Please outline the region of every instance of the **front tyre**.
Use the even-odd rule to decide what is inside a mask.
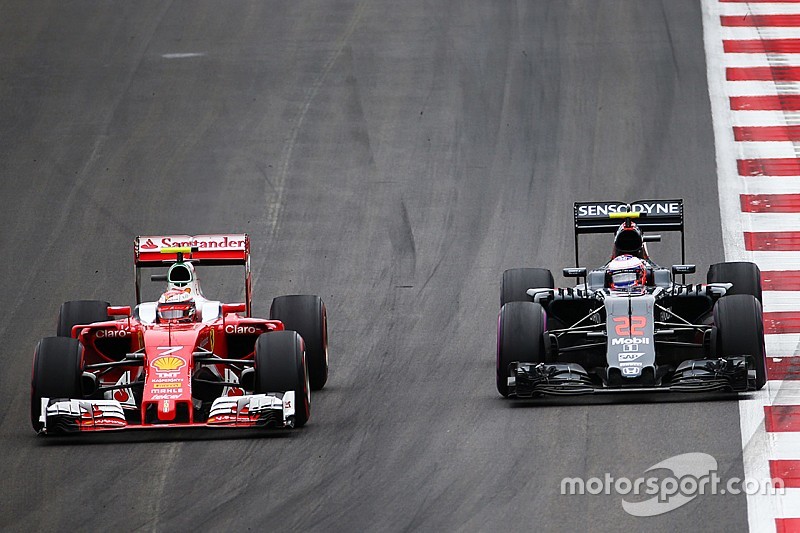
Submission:
[[[284,330],[266,333],[259,336],[255,346],[255,393],[260,394],[291,391],[295,391],[295,427],[301,427],[305,425],[310,416],[310,392],[309,379],[302,337],[295,331]]]
[[[57,336],[62,337],[71,337],[72,328],[76,325],[85,325],[97,322],[101,322],[109,320],[108,312],[109,302],[92,300],[80,300],[78,301],[69,301],[62,304],[60,310],[57,332]]]
[[[544,334],[546,329],[544,308],[539,304],[531,302],[510,302],[501,307],[498,322],[497,354],[496,367],[496,382],[498,391],[503,397],[508,397],[508,389],[509,365],[514,362],[537,363],[545,362]]]
[[[305,345],[310,384],[312,390],[319,390],[323,388],[328,378],[329,365],[328,354],[327,314],[325,305],[319,296],[311,295],[288,295],[274,298],[270,309],[270,319],[279,320],[284,324],[285,329],[297,331],[302,337]]]
[[[520,301],[531,302],[531,297],[527,294],[527,290],[531,288],[554,288],[554,279],[550,270],[541,268],[518,268],[505,270],[503,274],[500,305],[502,306],[510,302]]]
[[[36,347],[33,362],[31,389],[31,421],[33,429],[38,433],[44,427],[40,419],[42,398],[61,399],[77,399],[82,398],[81,382],[82,372],[83,347],[77,339],[63,337],[47,337],[40,340]]]
[[[718,357],[750,355],[755,359],[756,379],[756,389],[760,389],[765,385],[767,377],[763,321],[761,303],[753,296],[748,294],[723,296],[716,303],[713,310],[715,326],[717,330],[716,345],[716,353]]]
[[[748,294],[754,296],[759,302],[763,302],[762,298],[761,275],[760,269],[756,264],[749,262],[724,262],[710,265],[706,279],[708,283],[728,282],[734,284],[726,295],[733,295]]]

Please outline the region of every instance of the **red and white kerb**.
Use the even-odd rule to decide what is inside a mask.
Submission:
[[[709,84],[716,144],[719,189],[726,260],[756,261],[762,271],[764,317],[768,362],[768,385],[752,399],[739,402],[745,477],[760,480],[777,477],[784,479],[785,495],[747,495],[749,531],[800,532],[800,0],[703,0],[703,20]]]

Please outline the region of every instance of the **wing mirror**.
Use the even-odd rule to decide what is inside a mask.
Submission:
[[[673,275],[679,275],[694,274],[696,271],[696,265],[692,264],[683,264],[679,265],[673,265],[671,270],[672,270]]]
[[[661,242],[661,238],[662,238],[660,234],[646,234],[644,235],[643,236],[643,242]]]
[[[108,306],[107,311],[109,317],[120,316],[131,317],[131,306]]]
[[[232,313],[239,313],[246,312],[246,303],[233,303],[231,304],[222,304],[222,314],[225,315]]]
[[[562,271],[563,276],[566,278],[579,278],[586,277],[587,273],[587,269],[584,267],[577,267],[573,268],[564,268]]]

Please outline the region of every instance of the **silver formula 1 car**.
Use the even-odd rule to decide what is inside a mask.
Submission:
[[[767,380],[762,316],[760,271],[753,262],[727,262],[711,265],[705,284],[685,284],[685,275],[695,273],[695,265],[685,263],[683,200],[643,200],[628,204],[621,202],[582,202],[574,204],[576,266],[563,269],[564,277],[576,279],[576,287],[556,288],[550,270],[539,268],[506,269],[503,276],[497,340],[497,389],[503,397],[527,398],[549,395],[591,394],[600,392],[663,391],[714,391],[743,392],[761,389]],[[614,233],[611,259],[599,269],[580,268],[579,235],[592,233]],[[662,240],[654,231],[678,231],[681,237],[681,263],[665,269],[650,260],[646,244]]]

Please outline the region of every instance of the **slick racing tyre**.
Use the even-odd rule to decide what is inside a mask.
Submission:
[[[34,430],[38,432],[42,429],[43,425],[39,420],[41,412],[41,404],[42,398],[60,399],[77,399],[82,398],[81,384],[82,370],[83,347],[77,339],[62,337],[47,337],[40,340],[35,349],[33,364],[31,388],[31,422]]]
[[[505,270],[503,274],[500,305],[502,306],[510,302],[520,301],[531,302],[531,298],[526,291],[531,288],[554,288],[554,279],[551,272],[547,269],[539,268],[518,268]]]
[[[510,302],[501,307],[498,323],[496,374],[498,392],[504,397],[508,397],[508,389],[509,365],[513,362],[539,363],[545,361],[544,333],[545,329],[545,315],[543,307],[539,303],[527,302]]]
[[[754,296],[746,294],[723,296],[716,303],[713,310],[714,322],[717,331],[716,344],[716,356],[721,357],[743,355],[751,355],[755,358],[756,381],[756,389],[760,389],[766,384],[766,365],[764,335],[762,312],[761,304]]]
[[[727,292],[727,295],[748,294],[753,296],[760,302],[762,302],[762,292],[760,270],[756,264],[749,262],[725,262],[711,265],[708,271],[707,278],[708,283],[728,282],[733,284],[732,288]]]
[[[73,326],[78,325],[83,325],[110,320],[108,313],[108,308],[110,304],[108,302],[92,300],[80,300],[78,301],[69,301],[62,304],[60,309],[57,336],[62,337],[71,337],[71,331]]]
[[[310,415],[310,394],[309,379],[302,337],[296,331],[277,331],[263,334],[258,337],[255,348],[255,392],[258,394],[295,391],[295,427],[302,427],[307,421]]]
[[[270,319],[279,320],[284,323],[285,329],[297,331],[303,338],[305,345],[310,384],[312,390],[319,390],[323,388],[328,378],[328,344],[326,308],[320,297],[312,295],[291,295],[277,297],[273,299],[270,311]]]

